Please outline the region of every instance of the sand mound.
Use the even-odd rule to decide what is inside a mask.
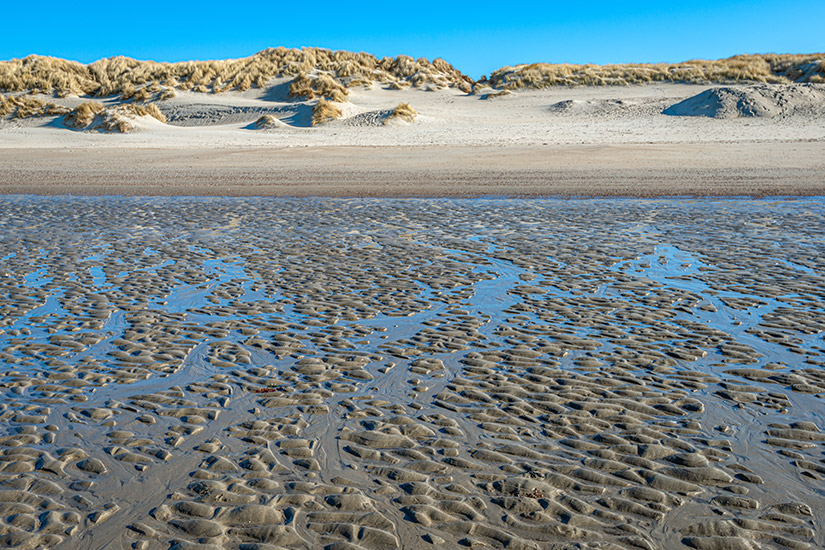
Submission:
[[[825,86],[808,84],[800,85],[763,85],[747,87],[721,87],[708,90],[671,106],[664,110],[664,114],[675,116],[701,116],[715,118],[760,117],[768,118],[820,111],[825,103]]]
[[[273,115],[269,114],[261,117],[254,123],[254,127],[258,129],[265,130],[281,128],[288,126],[276,117]]]
[[[347,126],[356,127],[378,127],[386,125],[390,118],[393,109],[381,109],[360,113],[345,119],[342,123]]]
[[[393,108],[369,111],[352,116],[343,121],[346,126],[359,127],[377,127],[389,125],[405,125],[414,122],[418,115],[417,111],[407,103],[402,103]]]
[[[87,130],[118,133],[128,133],[148,128],[154,125],[166,123],[166,119],[162,112],[154,104],[146,105],[130,104],[107,108],[96,102],[87,102],[81,104],[66,115],[64,119],[64,125],[77,130]]]

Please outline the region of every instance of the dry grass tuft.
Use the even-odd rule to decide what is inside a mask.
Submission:
[[[67,126],[78,129],[84,129],[92,124],[96,116],[104,110],[104,106],[97,102],[90,101],[82,103],[66,115],[64,121]]]
[[[36,98],[25,96],[0,96],[0,117],[11,116],[12,118],[19,119],[35,117],[53,116],[68,113],[69,109],[50,102],[45,102]]]
[[[506,96],[508,95],[512,95],[512,91],[505,89],[506,90],[493,91],[488,89],[486,93],[482,93],[480,97],[483,100],[488,100]]]
[[[295,77],[290,85],[289,94],[293,97],[311,100],[319,97],[330,101],[343,102],[347,101],[348,91],[344,86],[329,75],[322,75],[312,78],[302,73]]]
[[[127,109],[127,113],[136,116],[150,116],[163,123],[167,121],[165,116],[155,104],[140,105],[136,104],[131,104],[119,107]]]
[[[187,90],[205,93],[219,93],[231,90],[243,91],[255,87],[264,87],[273,77],[293,77],[293,96],[310,99],[322,97],[334,101],[346,100],[346,88],[376,82],[397,89],[412,86],[425,89],[455,88],[467,93],[472,93],[474,82],[442,59],[432,61],[404,56],[379,59],[369,54],[313,48],[293,49],[273,48],[242,59],[161,63],[117,57],[103,59],[88,65],[51,57],[34,56],[0,62],[0,91],[54,94],[63,97],[74,94],[101,97],[120,95],[123,100],[150,101],[153,93],[165,98],[175,90]],[[536,88],[560,85],[619,85],[658,82],[732,83],[741,82],[825,82],[825,54],[797,55],[739,55],[716,61],[695,60],[674,64],[581,65],[557,64],[539,64],[505,67],[494,72],[481,83],[503,89]]]
[[[134,121],[135,117],[150,116],[164,123],[166,122],[166,118],[156,105],[152,104],[147,105],[131,104],[127,104],[104,110],[101,114],[101,122],[94,128],[108,132],[128,133],[135,129]]]
[[[63,96],[72,94],[102,97],[123,94],[130,98],[137,88],[145,85],[153,92],[152,86],[217,93],[232,90],[244,91],[252,87],[264,87],[271,78],[314,74],[325,75],[343,88],[350,82],[377,81],[387,83],[402,81],[418,86],[428,85],[455,87],[469,93],[473,80],[462,74],[441,58],[431,62],[424,59],[415,60],[406,56],[378,59],[370,54],[312,48],[294,49],[276,48],[265,50],[244,59],[166,63],[136,60],[124,57],[105,58],[88,65],[50,57],[34,56],[0,62],[0,90],[54,93]],[[326,84],[319,83],[316,96],[333,97],[325,88]]]
[[[320,99],[313,107],[312,126],[325,123],[339,118],[343,115],[341,109],[332,103],[324,99]]]
[[[160,94],[158,99],[162,101],[176,97],[177,94],[173,88],[164,88],[160,93]]]
[[[390,119],[399,118],[405,120],[409,122],[413,122],[418,114],[407,102],[401,103],[393,109],[388,118]]]
[[[102,104],[95,102],[87,102],[79,105],[65,116],[66,125],[73,128],[83,130],[87,129],[126,133],[135,129],[134,118],[144,116],[150,116],[165,124],[166,118],[156,105],[152,104],[144,105],[132,103],[106,109]]]
[[[485,83],[497,88],[507,89],[538,88],[563,85],[567,86],[588,85],[625,85],[658,82],[705,83],[729,83],[752,82],[770,83],[819,82],[825,77],[825,54],[797,55],[742,55],[720,60],[695,60],[674,64],[571,65],[567,64],[537,64],[506,67],[493,72]]]

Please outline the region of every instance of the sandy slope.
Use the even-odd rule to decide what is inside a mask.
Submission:
[[[284,195],[531,194],[754,194],[821,193],[825,184],[817,159],[825,150],[825,118],[815,99],[822,90],[786,94],[781,87],[730,87],[720,92],[704,85],[661,85],[524,91],[489,99],[452,90],[429,92],[418,90],[353,89],[348,103],[341,104],[344,119],[310,128],[311,104],[287,99],[284,82],[274,82],[270,88],[242,93],[207,94],[185,93],[159,104],[170,123],[143,124],[140,131],[125,136],[66,130],[57,120],[0,121],[0,178],[5,192],[261,194]],[[405,101],[420,113],[414,123],[395,121],[384,125],[386,111]],[[254,121],[270,113],[285,123],[284,128],[257,130]],[[766,106],[774,97],[782,108],[745,111],[738,107],[754,98]],[[666,115],[665,111],[683,114],[717,113],[718,117]],[[787,96],[800,104],[788,106]],[[707,101],[720,103],[709,110]],[[736,116],[753,112],[764,116]],[[69,105],[80,100],[60,100]]]

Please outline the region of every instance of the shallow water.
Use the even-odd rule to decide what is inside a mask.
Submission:
[[[178,548],[365,547],[390,547],[636,548],[802,548],[823,546],[825,452],[825,370],[825,199],[751,200],[438,200],[12,197],[0,200],[0,354],[3,428],[0,437],[0,544],[19,547]]]

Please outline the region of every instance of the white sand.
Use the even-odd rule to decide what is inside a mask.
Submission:
[[[242,93],[206,94],[179,92],[176,97],[158,104],[169,119],[169,124],[141,121],[133,134],[68,131],[58,120],[0,121],[0,177],[5,192],[61,192],[52,186],[75,193],[166,193],[391,195],[534,194],[816,194],[824,192],[821,164],[815,160],[825,152],[825,111],[815,103],[821,87],[802,86],[804,93],[787,93],[788,86],[771,87],[782,106],[754,111],[771,115],[732,117],[732,110],[723,104],[732,93],[766,103],[766,87],[726,87],[724,93],[708,92],[713,87],[675,84],[622,87],[556,88],[538,91],[523,91],[488,99],[455,91],[352,89],[349,102],[340,105],[345,118],[311,128],[311,105],[286,98],[286,81],[275,81],[271,87]],[[413,123],[397,121],[384,125],[386,111],[405,101],[420,114]],[[286,123],[283,127],[261,130],[254,122],[267,113]],[[662,112],[693,97],[670,111],[696,115],[718,113],[726,118],[666,115]],[[77,97],[57,101],[70,106],[80,101]]]

